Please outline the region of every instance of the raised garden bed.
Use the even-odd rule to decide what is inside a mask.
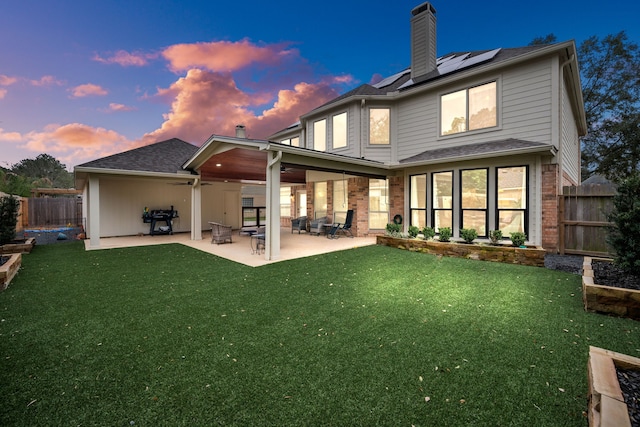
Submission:
[[[589,425],[598,427],[613,426],[619,427],[632,426],[632,418],[634,427],[640,422],[637,405],[638,390],[628,377],[628,373],[640,371],[640,359],[592,346],[589,353],[588,366],[589,393],[588,400],[588,413]],[[626,384],[621,384],[619,378],[623,379]]]
[[[473,244],[450,242],[442,242],[430,240],[398,238],[385,235],[386,236],[377,236],[376,244],[383,245],[401,249],[438,255],[471,259],[533,266],[544,267],[545,250],[538,247],[531,247],[523,248],[505,245]]]
[[[20,239],[10,243],[0,246],[0,254],[23,253],[30,253],[37,242],[35,238],[28,238],[26,239]]]
[[[585,310],[615,315],[621,317],[631,318],[636,320],[640,320],[640,290],[626,288],[614,286],[603,285],[595,283],[595,277],[592,265],[592,260],[605,261],[611,261],[606,259],[586,257],[584,258],[582,282],[583,299]]]
[[[17,273],[21,265],[22,254],[18,253],[7,255],[0,255],[0,292],[6,289],[13,278]]]

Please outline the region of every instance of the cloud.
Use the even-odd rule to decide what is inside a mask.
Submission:
[[[6,95],[8,91],[5,89],[0,89],[0,99],[3,99]]]
[[[19,79],[15,77],[11,77],[6,75],[0,74],[0,86],[8,86],[13,84],[17,82],[18,80]]]
[[[215,73],[196,69],[192,69],[183,77],[166,89],[158,89],[158,97],[172,97],[171,111],[164,116],[165,120],[160,128],[145,135],[142,139],[144,144],[175,137],[198,143],[204,142],[211,134],[234,135],[236,124],[244,124],[247,128],[248,136],[254,138],[264,138],[298,120],[299,115],[312,109],[337,96],[337,91],[326,82],[316,84],[299,83],[291,90],[279,90],[275,96],[264,93],[255,95],[246,93],[239,89],[230,74]],[[262,112],[256,113],[252,110],[255,106],[264,103],[266,99],[271,100],[271,107]]]
[[[103,96],[108,94],[107,90],[98,85],[89,83],[87,84],[79,85],[69,90],[72,92],[71,98],[79,98],[89,96]]]
[[[37,80],[30,80],[30,83],[34,86],[50,86],[55,85],[60,86],[64,84],[64,82],[55,79],[55,77],[50,75],[46,75]]]
[[[108,112],[124,112],[137,110],[137,108],[132,106],[128,106],[123,104],[115,103],[110,103],[108,108],[103,110],[103,111]]]
[[[265,65],[273,65],[278,63],[288,56],[297,54],[297,50],[285,49],[286,45],[282,44],[258,46],[246,40],[235,42],[224,41],[189,44],[178,44],[170,46],[163,51],[162,55],[169,63],[169,68],[175,72],[184,71],[194,68],[203,68],[211,71],[224,72],[230,72],[239,70],[253,63],[259,63]]]
[[[20,133],[16,132],[5,132],[4,129],[0,128],[0,142],[6,142],[13,143],[22,141],[22,137]]]
[[[94,55],[93,60],[107,64],[117,64],[124,67],[134,66],[139,67],[147,65],[149,59],[153,59],[157,57],[157,54],[153,54],[138,52],[131,53],[123,50],[118,50],[111,56],[104,58],[98,55],[99,54]]]

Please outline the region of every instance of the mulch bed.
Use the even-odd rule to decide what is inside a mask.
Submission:
[[[640,371],[620,368],[616,368],[617,372],[617,376],[624,399],[627,406],[632,427],[640,427]]]
[[[640,290],[640,276],[627,274],[611,262],[599,261],[592,261],[592,267],[594,274],[594,283],[599,285],[617,287],[636,290]]]
[[[6,263],[9,259],[9,257],[4,256],[0,256],[0,266],[1,266]]]

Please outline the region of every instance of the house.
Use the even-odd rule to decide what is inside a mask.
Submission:
[[[550,45],[454,52],[436,56],[436,10],[428,1],[411,10],[411,66],[374,84],[364,84],[301,116],[297,123],[270,136],[268,141],[248,139],[242,126],[238,126],[235,137],[213,135],[199,148],[178,140],[166,141],[80,165],[75,169],[77,188],[84,188],[88,236],[93,247],[99,247],[99,237],[144,233],[146,227],[140,220],[143,208],[175,207],[179,214],[174,231],[190,231],[192,239],[200,239],[208,221],[224,222],[238,228],[242,227],[243,189],[249,186],[262,188],[267,229],[266,258],[277,259],[279,252],[279,229],[290,218],[306,214],[310,218],[328,216],[332,222],[342,222],[348,209],[355,210],[353,233],[359,236],[384,233],[385,226],[393,218],[407,226],[451,227],[455,238],[462,228],[475,228],[481,239],[494,229],[501,229],[506,237],[512,231],[525,231],[529,242],[555,252],[558,247],[558,196],[563,186],[580,183],[580,137],[586,134],[586,124],[574,41]]]

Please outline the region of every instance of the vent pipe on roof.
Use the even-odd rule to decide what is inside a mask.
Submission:
[[[436,10],[428,1],[412,9],[411,28],[411,78],[414,79],[430,72],[437,68],[436,61]]]
[[[236,135],[236,137],[241,138],[246,138],[246,130],[244,125],[236,125],[235,131]]]

